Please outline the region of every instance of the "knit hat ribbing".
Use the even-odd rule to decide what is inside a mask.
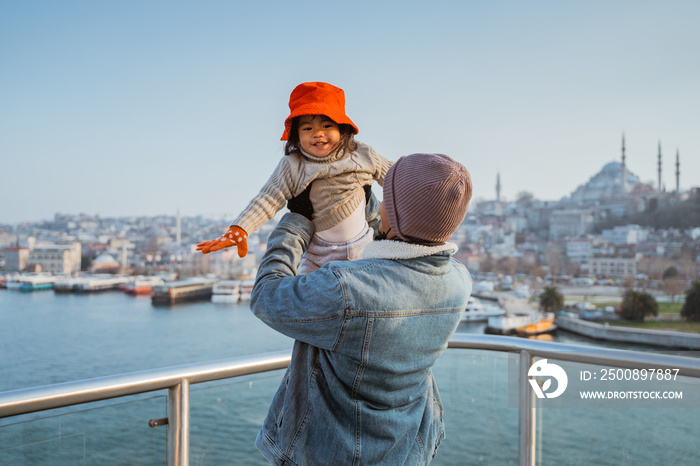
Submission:
[[[472,196],[472,184],[469,172],[460,164],[444,154],[413,154],[400,158],[391,166],[386,175],[383,188],[383,199],[388,221],[392,231],[402,240],[430,244],[441,244],[449,239],[464,219]]]
[[[289,133],[291,129],[291,122],[294,117],[306,115],[325,115],[333,120],[336,124],[346,124],[352,126],[355,135],[360,131],[345,113],[345,96],[343,90],[330,84],[322,82],[309,82],[298,85],[291,93],[289,102],[290,114],[285,121],[285,128],[281,140],[285,141],[289,139]]]

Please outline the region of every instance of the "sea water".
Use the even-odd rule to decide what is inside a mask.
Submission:
[[[117,291],[94,294],[57,294],[52,291],[30,292],[0,290],[0,392],[124,373],[289,349],[293,341],[260,323],[245,304],[186,303],[168,307],[153,307],[149,297],[134,297]],[[0,464],[165,464],[166,427],[149,428],[148,420],[167,417],[165,392],[21,417],[0,420]],[[571,409],[538,409],[537,465],[698,464],[697,434],[700,430],[700,418],[694,409]],[[474,464],[518,464],[518,409],[508,403],[508,364],[513,355],[495,352],[448,350],[434,369],[444,407],[446,436],[433,463],[439,465]],[[192,465],[219,464],[267,465],[253,444],[283,371],[258,376],[191,387],[190,460]],[[594,346],[602,343],[559,331],[553,341]],[[462,323],[457,332],[483,333],[484,323]],[[648,347],[619,344],[603,344],[612,347],[650,351]]]

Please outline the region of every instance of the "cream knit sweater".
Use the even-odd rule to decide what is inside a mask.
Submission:
[[[285,206],[287,200],[300,194],[313,182],[310,194],[310,199],[314,208],[313,221],[316,231],[326,230],[340,223],[356,210],[365,197],[363,186],[372,184],[375,180],[383,186],[384,178],[392,162],[381,156],[369,146],[358,142],[357,151],[339,151],[324,158],[317,158],[307,154],[294,153],[283,157],[270,178],[241,214],[231,223],[244,229],[249,235],[259,228]]]

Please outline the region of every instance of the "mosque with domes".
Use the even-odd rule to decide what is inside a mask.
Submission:
[[[661,147],[659,143],[658,156],[658,186],[642,182],[639,177],[630,171],[626,165],[625,140],[623,134],[622,141],[622,154],[621,161],[614,161],[607,164],[585,183],[577,187],[570,197],[563,198],[560,203],[585,207],[600,207],[609,206],[611,214],[617,216],[644,209],[649,199],[662,197],[669,200],[674,199],[679,199],[681,195],[679,188],[680,174],[679,152],[676,153],[676,188],[674,192],[667,192],[661,182]]]

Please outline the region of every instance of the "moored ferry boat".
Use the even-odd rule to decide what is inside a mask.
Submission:
[[[538,321],[527,324],[527,325],[516,328],[516,334],[521,337],[532,337],[553,332],[557,328],[554,322],[554,313],[548,313],[540,318]]]
[[[9,289],[13,289],[18,290],[20,287],[20,283],[22,276],[19,274],[13,274],[11,275],[6,275],[5,277],[4,288]]]
[[[152,304],[156,305],[163,304],[167,305],[174,304],[185,301],[208,300],[212,297],[215,281],[197,278],[166,283],[153,287],[152,295]]]
[[[151,277],[139,276],[137,277],[133,277],[129,282],[125,284],[124,289],[125,293],[135,295],[142,295],[151,294],[154,286],[159,286],[164,284],[164,280],[159,277]]]
[[[489,317],[485,333],[491,334],[510,335],[515,333],[516,328],[526,326],[530,324],[535,323],[540,320],[540,316],[536,314],[530,315],[510,315],[494,317]]]
[[[53,287],[54,293],[71,293],[74,291],[74,287],[81,279],[77,277],[66,277],[68,278],[63,278],[56,280]]]
[[[255,282],[251,279],[247,280],[242,280],[240,287],[240,301],[249,301],[251,298],[253,287]]]
[[[468,300],[467,307],[462,319],[463,322],[470,322],[487,321],[491,317],[502,316],[506,314],[506,311],[496,306],[489,306],[485,307],[479,299],[472,296],[470,296]]]
[[[223,280],[216,283],[213,288],[213,293],[211,299],[212,303],[237,303],[240,299],[240,286],[241,282],[238,280]]]
[[[22,291],[30,291],[50,289],[54,287],[54,284],[56,280],[55,276],[42,274],[40,275],[31,275],[20,278],[19,283],[19,289]]]
[[[95,292],[114,290],[128,282],[128,278],[123,276],[92,276],[90,277],[82,277],[79,281],[74,284],[73,291],[80,293]]]
[[[554,324],[554,314],[533,313],[528,315],[516,315],[496,317],[489,317],[485,332],[490,334],[511,335],[516,334],[524,337],[531,336],[554,331],[557,328]]]

